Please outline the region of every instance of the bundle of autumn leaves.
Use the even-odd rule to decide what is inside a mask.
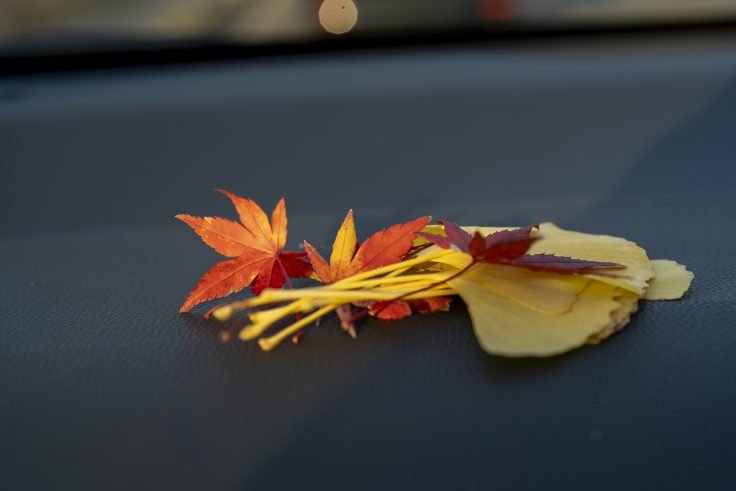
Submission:
[[[616,237],[565,231],[550,223],[518,228],[459,226],[448,221],[431,224],[428,216],[380,230],[360,244],[356,235],[352,211],[348,212],[336,235],[328,262],[317,248],[305,241],[303,252],[286,252],[287,217],[284,199],[279,200],[270,219],[254,201],[220,190],[232,201],[241,223],[223,218],[178,215],[204,242],[229,259],[216,264],[204,275],[179,310],[185,313],[198,304],[235,293],[249,286],[255,296],[215,307],[207,313],[224,322],[240,312],[247,312],[249,323],[239,332],[242,340],[257,339],[262,349],[270,350],[289,337],[297,341],[305,328],[335,311],[344,330],[355,338],[357,320],[367,315],[393,321],[416,313],[431,313],[449,310],[451,298],[459,295],[467,306],[479,344],[489,353],[507,356],[549,356],[586,344],[596,344],[623,328],[637,308],[638,300],[677,300],[687,291],[694,274],[670,260],[649,260],[645,250],[630,241]],[[310,277],[322,285],[294,289],[291,279]],[[280,327],[274,334],[265,335],[270,329]]]

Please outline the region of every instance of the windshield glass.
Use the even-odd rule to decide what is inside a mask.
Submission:
[[[736,18],[736,0],[375,0],[3,0],[0,4],[0,53],[5,54],[46,54],[103,51],[113,49],[136,49],[164,43],[221,42],[248,45],[267,45],[307,43],[337,36],[380,37],[463,29],[513,30],[566,29],[722,21]]]

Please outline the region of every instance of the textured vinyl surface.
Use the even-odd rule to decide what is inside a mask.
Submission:
[[[0,268],[0,489],[735,489],[736,394],[736,220],[733,187],[736,178],[736,41],[731,39],[634,39],[517,49],[477,47],[319,57],[0,80],[0,138],[2,142]],[[392,323],[364,321],[357,342],[342,334],[333,319],[308,332],[303,344],[262,354],[254,344],[218,342],[219,324],[176,312],[187,291],[218,257],[172,217],[178,212],[233,216],[226,201],[211,190],[222,185],[271,207],[284,194],[290,211],[290,247],[303,238],[326,246],[348,207],[355,208],[360,235],[424,213],[464,223],[498,225],[552,220],[567,228],[625,236],[643,245],[653,258],[675,258],[697,274],[684,301],[645,303],[628,328],[604,343],[554,358],[509,360],[487,356],[477,345],[464,307],[458,302],[450,313]]]

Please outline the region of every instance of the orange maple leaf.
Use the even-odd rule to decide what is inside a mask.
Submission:
[[[314,247],[305,241],[305,248],[316,275],[324,284],[332,283],[362,272],[399,262],[409,251],[416,236],[430,221],[431,217],[421,217],[409,222],[398,224],[374,234],[358,247],[352,210],[350,209],[337,233],[333,245],[329,265]],[[411,308],[403,301],[401,304],[382,306],[378,317],[390,319],[398,319],[411,314]],[[352,337],[356,336],[352,313],[349,305],[343,305],[336,309],[342,326]],[[374,302],[368,302],[363,305],[373,312]]]
[[[284,199],[279,201],[273,211],[270,223],[266,214],[256,203],[251,200],[237,196],[225,190],[217,190],[231,199],[240,219],[240,223],[220,217],[199,217],[183,214],[175,216],[191,227],[202,239],[205,243],[224,256],[234,258],[216,264],[202,277],[180,308],[180,312],[185,312],[203,302],[228,295],[239,291],[250,285],[253,293],[257,294],[265,288],[281,288],[289,277],[306,277],[312,272],[311,265],[302,259],[306,254],[299,252],[283,252],[286,243],[288,223]]]
[[[305,241],[305,248],[317,276],[324,284],[332,283],[359,273],[398,262],[408,253],[416,236],[430,222],[430,217],[421,217],[409,222],[398,224],[374,234],[358,247],[352,211],[350,209],[337,233],[333,246],[329,265],[313,246]]]

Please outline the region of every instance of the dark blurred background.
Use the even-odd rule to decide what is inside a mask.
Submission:
[[[484,0],[242,1],[207,0],[0,0],[0,289],[0,489],[230,489],[655,490],[662,489],[733,490],[736,392],[736,252],[736,157],[736,2],[709,0]],[[441,316],[415,316],[394,324],[366,318],[355,342],[331,319],[308,331],[303,342],[264,354],[254,343],[220,343],[220,323],[177,313],[185,294],[219,257],[173,216],[178,213],[235,217],[231,206],[214,188],[225,187],[270,208],[285,195],[289,212],[289,249],[304,239],[327,248],[347,209],[354,208],[360,238],[392,223],[426,214],[466,224],[516,225],[551,219],[566,228],[628,237],[644,246],[652,258],[674,258],[696,273],[693,287],[683,301],[644,303],[626,330],[598,346],[547,359],[500,359],[480,350],[462,301]]]
[[[321,39],[330,33],[374,37],[475,28],[494,30],[529,31],[544,29],[560,30],[663,24],[674,24],[722,21],[736,16],[736,2],[727,0],[523,0],[159,0],[4,0],[0,5],[0,55],[95,51],[121,48],[175,42],[224,42],[261,45],[266,44],[305,43]]]

